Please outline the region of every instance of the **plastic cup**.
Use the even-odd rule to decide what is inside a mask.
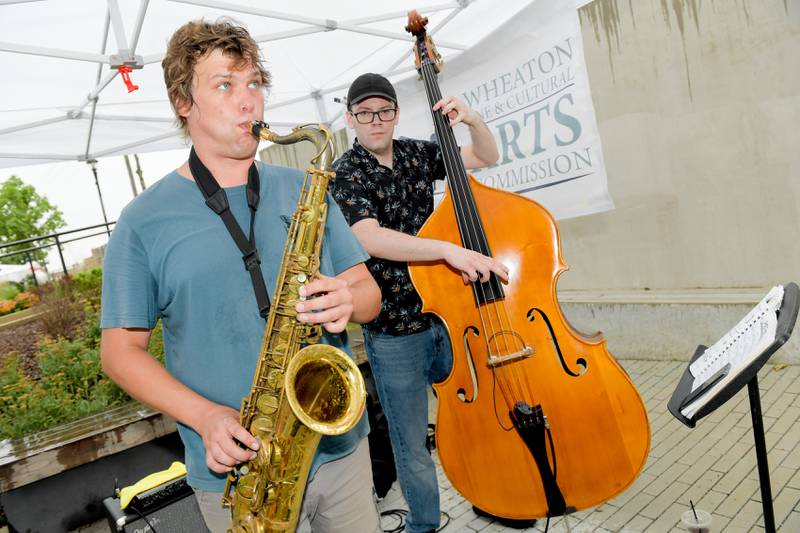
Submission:
[[[690,510],[683,513],[681,520],[682,525],[691,533],[710,533],[710,528],[712,520],[710,513],[702,510],[696,510],[694,511]]]

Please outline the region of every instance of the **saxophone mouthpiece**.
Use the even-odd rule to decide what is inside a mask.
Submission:
[[[266,122],[253,120],[251,123],[251,132],[255,137],[260,138],[260,134],[262,129],[268,129],[269,125]]]

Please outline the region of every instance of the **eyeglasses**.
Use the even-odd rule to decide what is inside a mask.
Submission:
[[[359,124],[369,124],[374,122],[376,116],[383,122],[390,121],[395,118],[397,110],[396,108],[390,108],[388,109],[382,109],[378,111],[360,111],[355,113],[351,113]]]

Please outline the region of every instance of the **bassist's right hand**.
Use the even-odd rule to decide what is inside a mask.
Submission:
[[[504,281],[508,282],[509,268],[493,258],[446,241],[444,250],[442,257],[448,264],[462,273],[462,277],[465,284],[478,281],[484,282],[488,281],[491,273],[493,272]]]

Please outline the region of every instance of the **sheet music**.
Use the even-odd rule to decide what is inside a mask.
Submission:
[[[722,388],[744,369],[748,364],[774,342],[777,326],[777,311],[781,305],[784,293],[783,286],[779,285],[770,290],[766,296],[735,326],[691,364],[689,368],[693,377],[692,392],[697,389],[719,370],[730,362],[731,368],[727,375],[709,390],[680,411],[689,419]]]

